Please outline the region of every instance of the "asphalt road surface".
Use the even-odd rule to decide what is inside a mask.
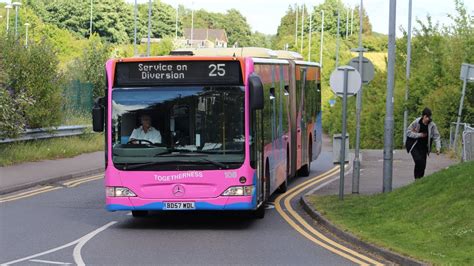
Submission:
[[[269,205],[264,219],[258,220],[237,213],[201,212],[153,213],[145,218],[133,218],[129,212],[107,212],[104,208],[104,186],[100,177],[65,182],[8,195],[0,199],[0,264],[35,265],[58,265],[75,264],[98,265],[188,264],[223,265],[232,264],[283,265],[333,265],[378,264],[379,261],[342,246],[321,234],[302,210],[298,202],[302,194],[337,177],[338,173],[332,164],[330,153],[323,152],[318,160],[313,162],[311,175],[307,178],[297,178],[291,181],[289,191],[284,194],[276,194]]]

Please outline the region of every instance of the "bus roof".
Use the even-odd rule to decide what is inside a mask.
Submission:
[[[270,49],[265,48],[253,47],[244,47],[240,48],[183,48],[175,50],[171,53],[185,55],[188,51],[189,55],[200,56],[219,56],[242,57],[250,57],[260,58],[279,59],[303,60],[303,57],[298,53],[290,51],[279,50],[275,51]]]

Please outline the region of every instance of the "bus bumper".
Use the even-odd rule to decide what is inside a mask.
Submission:
[[[151,199],[145,199],[137,197],[106,197],[106,209],[109,211],[133,211],[137,210],[158,211],[166,211],[165,206],[165,202],[194,202],[195,209],[186,209],[187,211],[192,210],[255,210],[257,206],[256,199],[256,195],[250,196],[222,196],[215,198],[184,199],[176,200],[178,199],[165,199],[161,200]]]

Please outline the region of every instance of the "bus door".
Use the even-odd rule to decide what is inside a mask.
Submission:
[[[304,98],[306,84],[307,74],[307,68],[301,66],[297,66],[297,71],[299,71],[299,75],[300,79],[297,83],[296,89],[297,117],[296,125],[297,129],[297,168],[301,168],[307,161],[307,140],[305,132],[307,131],[307,124],[305,118]]]

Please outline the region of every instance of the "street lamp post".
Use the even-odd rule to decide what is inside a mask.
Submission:
[[[9,30],[9,19],[10,9],[13,7],[10,5],[6,5],[5,7],[7,12],[6,23],[6,30],[8,36]]]
[[[321,70],[323,67],[323,48],[324,30],[324,10],[321,10],[321,20],[322,18],[321,27],[320,45],[320,64]]]
[[[135,0],[134,7],[134,56],[137,56],[137,0]]]
[[[17,37],[18,31],[18,10],[19,8],[22,4],[19,2],[13,2],[12,4],[15,8],[15,37]]]
[[[92,36],[92,32],[93,16],[93,0],[91,0],[90,11],[90,35],[88,36]]]
[[[409,94],[409,85],[410,75],[411,53],[411,31],[412,9],[412,0],[409,0],[408,26],[407,39],[407,55],[406,70],[405,99],[404,97],[405,103],[404,113],[403,128],[403,144],[405,147],[406,136],[407,138],[406,132],[408,116],[408,112],[407,105]]]
[[[25,23],[24,25],[26,28],[25,43],[25,47],[28,47],[28,28],[30,25],[29,23]]]
[[[150,56],[150,49],[151,27],[151,14],[152,4],[151,0],[149,0],[148,15],[148,32],[147,49],[147,56]]]
[[[383,174],[383,191],[384,193],[392,191],[393,158],[393,128],[394,124],[393,111],[393,105],[394,101],[393,94],[395,82],[395,66],[396,32],[396,0],[390,0],[389,24],[388,47],[388,55],[387,78],[386,112],[384,124],[384,155]]]

